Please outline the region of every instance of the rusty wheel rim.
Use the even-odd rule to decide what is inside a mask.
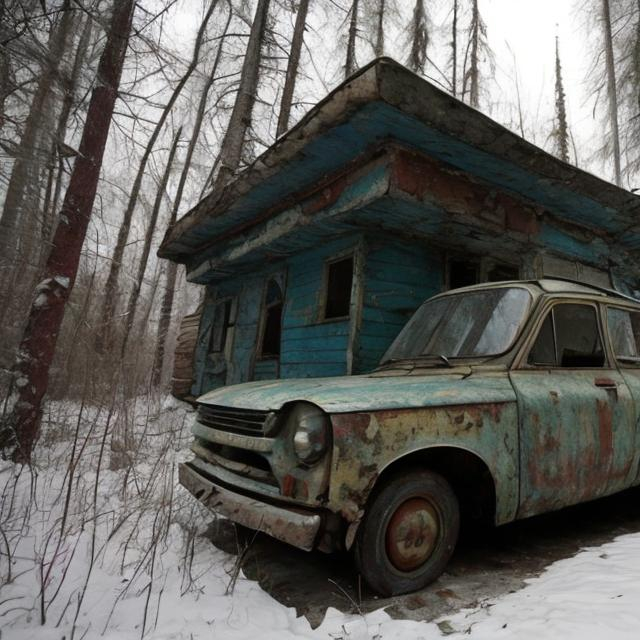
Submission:
[[[415,497],[407,500],[398,507],[389,520],[386,531],[385,542],[388,559],[397,570],[405,572],[411,572],[422,566],[431,556],[437,544],[441,530],[439,514],[430,501],[422,497]]]

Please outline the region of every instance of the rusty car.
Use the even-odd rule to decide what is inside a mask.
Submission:
[[[179,467],[180,482],[207,506],[231,520],[306,550],[352,550],[357,569],[373,590],[385,596],[419,590],[442,574],[453,552],[461,526],[475,527],[478,517],[499,525],[617,492],[638,483],[640,396],[640,302],[615,291],[558,278],[475,285],[431,297],[416,311],[372,373],[347,377],[260,381],[219,388],[199,398],[192,450],[196,457]]]

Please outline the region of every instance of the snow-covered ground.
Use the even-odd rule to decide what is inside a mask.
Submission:
[[[305,619],[273,599],[254,582],[244,578],[235,557],[217,549],[201,535],[213,517],[176,484],[176,463],[187,456],[191,415],[186,406],[168,399],[139,398],[110,407],[85,407],[76,403],[52,403],[47,410],[33,470],[4,463],[0,470],[0,484],[3,488],[0,516],[0,637],[24,640],[209,638],[221,639],[292,638],[374,639],[491,638],[545,639],[638,638],[640,622],[640,534],[626,535],[598,548],[584,550],[573,558],[556,562],[520,591],[431,623],[393,620],[382,610],[364,615],[352,615],[329,609],[321,626],[313,630]]]

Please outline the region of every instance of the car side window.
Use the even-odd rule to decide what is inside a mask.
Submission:
[[[584,304],[574,304],[564,303],[556,305],[550,310],[541,327],[535,342],[529,353],[527,364],[535,366],[563,367],[570,368],[601,367],[605,365],[605,360],[595,307]]]
[[[640,364],[640,313],[618,308],[607,308],[607,321],[609,333],[613,350],[616,357],[620,361]]]

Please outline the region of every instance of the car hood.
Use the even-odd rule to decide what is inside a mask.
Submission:
[[[253,382],[218,388],[198,398],[199,403],[255,410],[275,410],[292,401],[305,401],[315,404],[329,413],[341,413],[479,403],[495,403],[515,401],[515,395],[506,372],[492,374],[480,373],[469,374],[468,369],[466,373],[447,372],[421,376],[408,376],[404,375],[380,377],[368,375],[325,378],[287,379]]]

